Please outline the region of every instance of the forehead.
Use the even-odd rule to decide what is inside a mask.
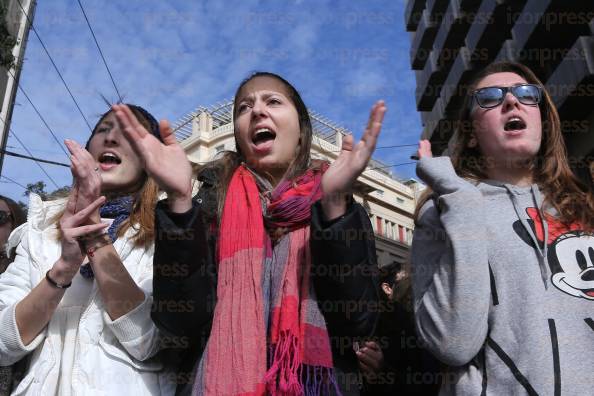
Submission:
[[[5,211],[10,212],[10,208],[9,208],[7,203],[4,200],[0,199],[0,210],[4,210]]]
[[[116,117],[114,112],[110,110],[101,120],[97,125],[100,125],[104,123],[113,123],[116,121]]]
[[[266,93],[279,93],[286,97],[290,97],[289,91],[285,84],[276,78],[269,76],[259,76],[252,79],[245,84],[241,89],[238,96],[238,101],[239,101],[249,96],[254,95]]]
[[[525,79],[517,74],[509,72],[503,72],[491,74],[482,79],[477,85],[477,89],[492,86],[501,86],[506,87],[518,84],[527,83]]]

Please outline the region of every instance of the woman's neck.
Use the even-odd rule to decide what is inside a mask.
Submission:
[[[517,163],[494,166],[486,171],[487,175],[490,179],[509,184],[524,187],[532,185],[534,180],[532,166],[530,163],[523,162],[521,163]]]

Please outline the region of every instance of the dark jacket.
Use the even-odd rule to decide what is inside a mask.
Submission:
[[[215,176],[209,172],[201,175],[202,187],[194,200],[192,209],[182,214],[174,214],[168,211],[166,202],[159,202],[156,211],[156,240],[154,260],[153,296],[154,302],[152,317],[158,327],[168,335],[166,339],[170,347],[163,357],[177,363],[178,394],[185,394],[191,387],[195,366],[205,348],[211,328],[216,297],[216,231],[213,227],[216,209]],[[359,204],[352,204],[342,218],[329,222],[324,221],[319,201],[312,206],[310,247],[312,256],[312,279],[320,308],[325,317],[332,344],[334,363],[338,382],[344,395],[359,394],[359,378],[356,358],[351,343],[373,333],[377,318],[378,293],[376,287],[376,257],[373,231],[367,213]]]
[[[364,396],[392,395],[407,396],[430,396],[438,394],[441,382],[440,363],[427,351],[423,348],[422,343],[416,333],[415,329],[413,312],[405,308],[405,304],[401,302],[389,301],[385,298],[381,298],[380,315],[374,338],[382,350],[384,361],[384,368],[374,377],[364,382]]]

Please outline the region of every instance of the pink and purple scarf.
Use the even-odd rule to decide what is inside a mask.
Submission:
[[[266,227],[262,207],[262,200],[253,174],[243,165],[236,170],[228,188],[220,226],[218,245],[218,271],[217,300],[211,333],[197,371],[193,389],[193,395],[318,395],[330,393],[331,387],[336,387],[329,336],[326,327],[324,318],[318,307],[310,277],[311,261],[309,242],[310,206],[321,197],[321,177],[328,165],[324,164],[320,169],[311,169],[295,180],[280,183],[272,193],[266,209]],[[286,232],[274,245],[266,229],[285,228]]]

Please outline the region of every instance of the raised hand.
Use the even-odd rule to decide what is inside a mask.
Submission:
[[[66,145],[71,154],[71,170],[75,183],[78,187],[77,199],[74,211],[76,213],[87,207],[99,197],[101,193],[102,181],[97,162],[90,153],[76,142],[72,140],[64,140]],[[90,223],[98,223],[100,219],[99,211],[96,211],[90,215]]]
[[[175,211],[182,211],[187,210],[191,207],[192,179],[192,171],[191,166],[182,147],[178,143],[167,120],[161,120],[159,124],[160,132],[163,143],[145,129],[126,105],[113,105],[113,109],[118,119],[122,124],[124,135],[129,141],[136,154],[140,157],[145,170],[168,195],[171,209]]]
[[[431,143],[427,140],[423,140],[419,141],[419,147],[417,153],[418,158],[419,160],[423,158],[429,158],[433,157],[431,147]]]
[[[322,200],[322,205],[325,215],[330,219],[342,215],[346,209],[346,195],[351,193],[353,185],[358,176],[363,172],[368,164],[375,149],[376,143],[381,130],[383,120],[386,109],[384,102],[380,100],[374,104],[370,112],[369,122],[361,139],[356,145],[353,145],[353,138],[350,134],[343,138],[341,151],[338,157],[331,165],[322,178],[322,189],[324,193]]]
[[[99,232],[106,228],[108,224],[102,223],[88,224],[89,218],[105,201],[105,197],[101,196],[94,201],[88,206],[75,213],[76,203],[78,199],[79,187],[75,181],[68,200],[64,213],[60,219],[59,224],[61,232],[61,256],[52,269],[53,275],[53,279],[62,284],[66,284],[70,282],[78,270],[84,258],[85,254],[79,241],[83,238]]]

